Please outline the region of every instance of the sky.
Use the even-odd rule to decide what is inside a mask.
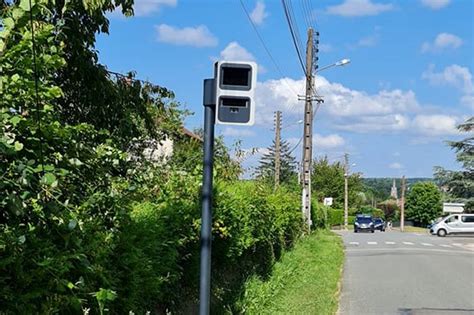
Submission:
[[[365,177],[432,177],[434,165],[458,170],[454,152],[444,141],[464,138],[455,127],[474,114],[474,47],[474,0],[290,0],[301,43],[306,45],[306,29],[312,27],[319,32],[319,68],[347,58],[352,62],[344,67],[331,67],[315,74],[315,89],[325,100],[316,113],[313,129],[313,157],[327,156],[331,161],[342,161],[344,153],[349,153],[352,172],[360,172]],[[137,77],[171,89],[182,106],[195,113],[185,119],[185,127],[191,130],[203,126],[202,86],[204,79],[213,77],[213,63],[217,60],[255,61],[258,65],[258,81],[256,91],[256,122],[254,126],[216,125],[216,135],[223,135],[228,146],[240,140],[242,150],[249,153],[242,158],[248,177],[274,138],[274,111],[282,111],[282,139],[290,143],[297,160],[301,159],[302,147],[298,143],[301,137],[304,102],[298,100],[298,95],[304,94],[305,81],[280,0],[135,0],[135,17],[125,18],[118,12],[109,13],[110,34],[99,34],[96,45],[100,60],[109,70],[121,72],[136,71]],[[252,26],[250,19],[259,33]]]

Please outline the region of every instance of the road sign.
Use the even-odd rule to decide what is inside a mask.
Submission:
[[[333,198],[331,197],[326,197],[328,198],[324,198],[323,204],[326,206],[332,206],[333,202]]]
[[[465,204],[461,203],[443,203],[443,212],[448,213],[460,213],[464,212],[464,208]]]

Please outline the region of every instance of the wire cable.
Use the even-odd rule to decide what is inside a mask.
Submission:
[[[304,74],[305,74],[306,77],[306,72],[305,65],[304,65],[300,49],[298,45],[297,36],[299,35],[295,35],[295,31],[294,29],[292,20],[290,16],[289,9],[285,0],[282,0],[282,4],[284,9],[285,15],[290,31],[292,37],[293,43],[297,52],[297,55]]]
[[[32,50],[34,70],[35,88],[36,113],[36,117],[38,126],[39,135],[40,143],[39,141],[40,149],[40,161],[42,169],[42,174],[44,177],[44,164],[43,141],[44,141],[41,126],[40,105],[39,98],[39,82],[37,65],[36,52],[36,45],[34,28],[32,2],[33,1],[29,0],[30,12],[30,19],[32,39]]]
[[[263,38],[258,30],[258,29],[252,19],[243,1],[244,0],[240,0],[241,5],[252,27],[261,43],[274,66],[282,78],[289,89],[296,95],[298,95],[298,94],[289,84],[286,77],[283,73],[280,67],[271,53]]]
[[[295,35],[299,46],[300,51],[302,52],[306,51],[304,49],[303,41],[301,40],[300,33],[301,35],[300,31],[296,17],[294,13],[292,2],[292,0],[286,0],[287,2],[287,6],[289,10],[289,14],[291,22],[295,31]]]

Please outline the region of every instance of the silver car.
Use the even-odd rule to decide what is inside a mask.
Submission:
[[[435,234],[441,237],[451,234],[461,234],[474,233],[474,214],[464,214],[455,214],[449,215],[435,222],[430,228],[430,233]]]

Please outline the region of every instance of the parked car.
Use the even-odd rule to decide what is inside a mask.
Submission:
[[[386,224],[384,220],[380,218],[374,218],[373,220],[374,226],[374,230],[379,230],[383,232],[385,232],[386,226]]]
[[[453,214],[445,217],[439,221],[433,224],[430,228],[430,233],[437,236],[443,237],[450,234],[474,234],[474,214]]]
[[[372,233],[376,232],[375,231],[374,227],[374,223],[371,216],[363,215],[357,215],[354,224],[354,232],[356,233],[360,231],[369,231]]]

